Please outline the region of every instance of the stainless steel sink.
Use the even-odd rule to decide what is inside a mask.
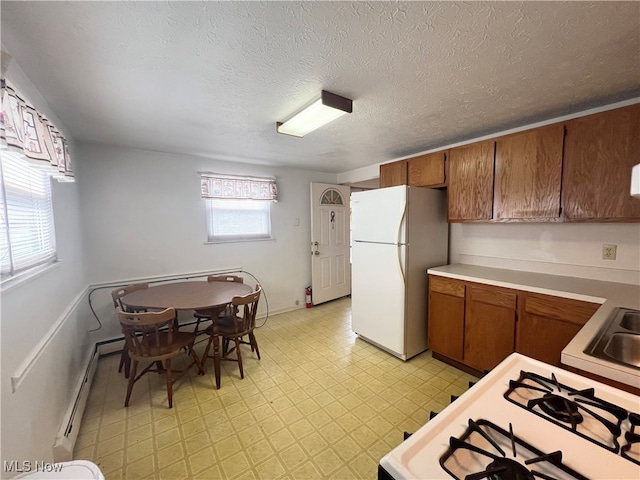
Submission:
[[[617,308],[612,311],[610,316],[604,323],[601,329],[587,347],[584,352],[589,355],[635,368],[640,370],[640,311],[624,308]]]
[[[625,329],[632,331],[636,333],[640,333],[640,312],[626,312],[623,316],[620,322],[620,326]]]
[[[608,356],[620,362],[640,368],[640,335],[625,333],[613,333],[603,351]]]

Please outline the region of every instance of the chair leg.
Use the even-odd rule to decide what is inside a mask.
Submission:
[[[237,359],[238,363],[240,372],[241,379],[245,378],[244,377],[242,360],[241,355],[240,343],[240,339],[241,338],[237,337],[233,340],[235,340]]]
[[[166,378],[167,388],[168,400],[169,408],[172,408],[173,385],[171,373],[171,359],[166,359]]]
[[[119,373],[122,372],[123,366],[124,368],[125,378],[129,378],[130,373],[131,361],[128,351],[127,347],[125,346],[122,351],[118,370]]]
[[[255,352],[254,345],[251,338],[251,334],[248,334],[249,339],[248,341],[244,341],[244,337],[241,337],[241,343],[244,343],[249,345],[251,349],[251,352]]]
[[[198,369],[198,374],[200,375],[204,375],[204,370],[201,362],[192,346],[189,347],[189,352],[193,359]]]
[[[211,350],[211,346],[213,343],[213,336],[210,336],[206,346],[202,355],[202,368],[204,368],[204,366],[207,362],[207,360],[209,357],[209,350]]]
[[[128,384],[124,407],[128,407],[130,398],[135,380],[138,365],[138,361],[134,359],[130,374]]]
[[[255,347],[255,351],[259,360],[261,359],[259,350],[258,346],[257,341],[253,332],[250,332],[249,334],[250,342],[252,347],[252,351],[253,351]]]
[[[216,384],[216,388],[220,390],[220,377],[221,371],[220,373],[221,368],[220,361],[220,355],[219,334],[212,334],[214,350],[214,365]]]

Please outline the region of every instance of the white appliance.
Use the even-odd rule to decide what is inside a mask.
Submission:
[[[46,479],[71,480],[106,480],[99,467],[92,462],[85,460],[74,460],[68,462],[52,463],[40,465],[30,465],[31,471],[20,474],[13,478],[17,479],[43,480]]]
[[[419,479],[494,478],[481,472],[498,468],[515,468],[521,479],[530,478],[522,469],[539,472],[548,477],[536,476],[534,478],[575,479],[640,479],[640,397],[536,360],[514,353],[405,441],[381,459],[378,479]],[[478,430],[488,434],[500,448],[496,449]],[[504,472],[499,476],[495,478],[517,478]],[[515,437],[512,443],[510,429]],[[476,446],[483,451],[473,451]],[[490,423],[499,428],[490,428]]]
[[[631,190],[630,192],[633,197],[640,198],[640,164],[636,164],[632,169]]]
[[[405,360],[427,349],[427,278],[426,269],[447,264],[448,240],[448,225],[446,221],[446,196],[444,191],[406,186],[398,186],[351,193],[352,224],[352,330],[365,340]]]

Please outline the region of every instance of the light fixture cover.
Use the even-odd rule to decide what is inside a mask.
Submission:
[[[321,93],[321,98],[316,100],[284,122],[276,122],[276,129],[278,133],[301,137],[343,115],[352,112],[352,100],[323,90]]]

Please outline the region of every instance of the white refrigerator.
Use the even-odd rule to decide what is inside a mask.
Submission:
[[[448,264],[448,225],[446,219],[446,192],[439,190],[405,186],[398,186],[351,193],[352,224],[352,329],[361,338],[405,360],[427,350],[427,303],[428,299],[427,268]]]

